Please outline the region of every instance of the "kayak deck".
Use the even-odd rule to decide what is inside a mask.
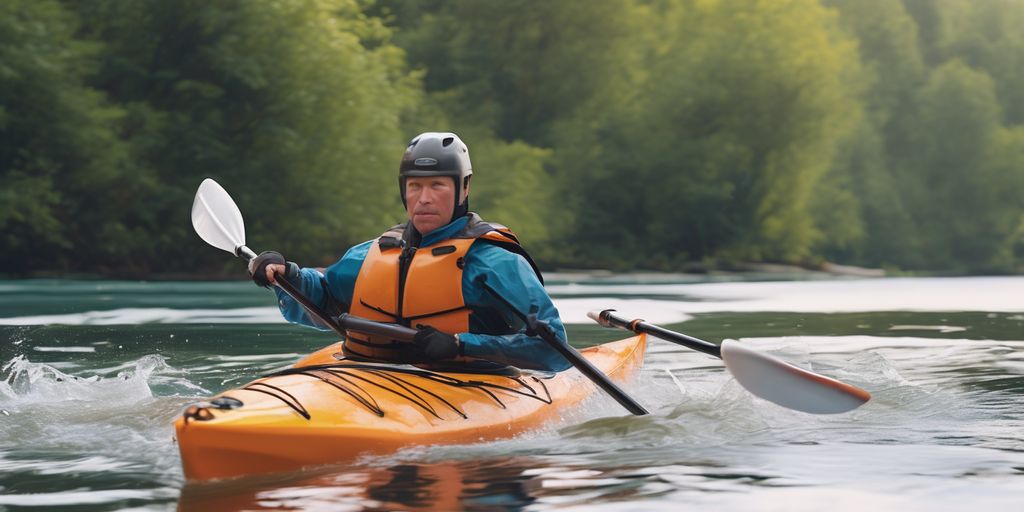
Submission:
[[[362,455],[390,453],[412,445],[471,443],[510,437],[546,422],[592,394],[596,388],[579,372],[570,370],[556,374],[517,372],[502,375],[473,373],[441,373],[404,365],[378,364],[339,360],[340,344],[334,344],[299,361],[292,369],[259,379],[187,409],[175,424],[186,479],[200,480],[297,469],[304,466],[343,462]],[[647,342],[643,335],[584,349],[579,352],[614,381],[625,382],[642,364]]]

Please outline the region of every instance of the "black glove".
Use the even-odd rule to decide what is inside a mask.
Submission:
[[[430,326],[422,326],[412,340],[430,360],[441,360],[452,359],[460,354],[460,345],[457,336],[442,332]]]
[[[266,266],[273,264],[278,264],[285,265],[286,269],[284,277],[290,280],[298,274],[298,267],[295,263],[286,261],[284,257],[280,253],[273,251],[265,251],[261,253],[249,263],[249,269],[252,279],[258,286],[265,287],[271,286],[266,277]]]

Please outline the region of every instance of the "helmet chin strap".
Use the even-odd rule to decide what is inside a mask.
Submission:
[[[468,195],[461,205],[456,206],[453,212],[452,217],[449,221],[449,223],[468,214],[469,210],[469,200]]]

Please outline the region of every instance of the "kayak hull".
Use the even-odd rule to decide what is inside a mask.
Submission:
[[[507,438],[546,423],[595,393],[596,387],[575,369],[550,375],[528,373],[505,375],[470,373],[438,373],[400,365],[361,364],[337,359],[341,344],[330,345],[296,363],[294,373],[260,378],[238,389],[229,390],[203,404],[189,407],[175,425],[185,475],[188,480],[204,480],[292,470],[307,466],[340,463],[368,454],[387,454],[409,446],[472,443]],[[642,335],[581,350],[581,354],[614,381],[625,382],[641,368],[646,347],[646,338]]]

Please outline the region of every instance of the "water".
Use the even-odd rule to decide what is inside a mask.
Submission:
[[[728,337],[871,391],[874,399],[857,411],[833,416],[813,416],[783,409],[749,395],[728,375],[718,360],[660,341],[651,344],[644,371],[626,390],[654,413],[648,417],[630,417],[612,400],[598,396],[559,423],[511,440],[466,446],[424,447],[332,467],[203,484],[185,483],[171,423],[186,405],[279,368],[334,340],[332,336],[283,324],[276,315],[271,295],[246,283],[151,283],[40,281],[0,282],[0,510],[231,510],[235,509],[370,510],[676,510],[708,505],[716,510],[1017,510],[1024,497],[1024,312],[1024,278],[893,279],[691,283],[663,278],[568,279],[552,276],[550,287],[577,347],[623,336],[586,322],[586,310],[608,307],[713,341]]]

